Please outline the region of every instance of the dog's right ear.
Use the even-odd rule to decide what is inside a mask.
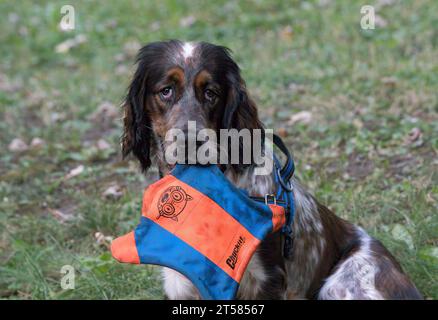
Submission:
[[[124,130],[121,142],[122,152],[124,158],[131,152],[135,155],[140,162],[142,171],[146,171],[151,166],[150,153],[152,135],[151,122],[146,105],[146,101],[147,87],[146,89],[147,67],[139,60],[137,68],[132,81],[129,87],[127,95],[123,104],[124,114]]]

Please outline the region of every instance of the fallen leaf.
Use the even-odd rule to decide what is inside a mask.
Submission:
[[[292,40],[293,34],[293,28],[289,25],[281,29],[279,35],[280,39],[284,41],[288,41]]]
[[[416,127],[412,129],[405,138],[405,142],[408,143],[412,143],[416,141],[422,137],[422,133],[420,129]]]
[[[294,83],[290,83],[288,86],[288,89],[294,94],[303,94],[307,92],[307,87],[301,84]]]
[[[119,112],[118,108],[115,107],[115,105],[107,101],[103,101],[98,107],[89,117],[89,119],[100,123],[103,122],[107,121],[111,121],[119,117]]]
[[[41,106],[44,101],[46,98],[46,93],[41,90],[37,89],[26,93],[26,104],[30,107],[36,107]]]
[[[66,213],[58,209],[56,209],[48,208],[48,210],[56,219],[62,223],[68,222],[73,220],[75,217],[70,213]]]
[[[86,35],[82,34],[78,34],[73,38],[68,39],[58,44],[55,48],[55,52],[60,53],[67,53],[71,49],[80,45],[88,41]]]
[[[385,85],[389,87],[393,87],[395,86],[397,82],[397,78],[393,77],[382,77],[380,81]]]
[[[64,178],[66,180],[70,179],[81,174],[84,170],[86,168],[82,165],[80,165],[75,168],[71,170],[70,171]]]
[[[14,152],[23,152],[27,150],[28,150],[29,146],[22,140],[18,138],[14,138],[10,143],[8,147],[9,151]]]
[[[307,111],[301,111],[291,116],[288,122],[288,125],[293,125],[296,123],[300,123],[307,124],[311,122],[312,118],[312,113],[311,113]]]
[[[405,243],[408,247],[409,249],[413,250],[414,248],[414,242],[412,237],[409,232],[404,226],[400,224],[395,224],[392,230],[392,235],[395,240],[401,241]]]
[[[431,204],[435,204],[436,202],[436,200],[433,195],[432,192],[430,192],[426,194],[426,202]]]
[[[104,234],[100,232],[96,232],[94,235],[95,239],[96,239],[96,243],[99,245],[103,245],[108,246],[110,245],[113,239],[113,237],[109,236],[105,236]]]
[[[33,138],[30,144],[30,146],[31,148],[36,149],[43,147],[45,145],[45,141],[43,139],[36,137],[34,138]]]
[[[117,184],[112,184],[114,185],[109,186],[102,194],[103,197],[107,199],[111,199],[115,200],[118,199],[123,196],[123,192],[121,187]]]
[[[356,128],[360,130],[361,129],[363,128],[364,124],[360,119],[356,118],[352,121],[352,123]]]
[[[66,114],[61,112],[50,112],[50,113],[47,120],[44,121],[47,123],[56,123],[61,121],[65,119],[66,119]]]
[[[282,127],[283,128],[279,128],[278,131],[278,135],[283,138],[287,137],[288,133],[286,129]]]

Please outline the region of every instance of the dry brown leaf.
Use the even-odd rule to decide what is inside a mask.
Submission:
[[[383,77],[381,80],[382,84],[384,84],[384,85],[389,87],[393,87],[395,86],[397,82],[397,78],[393,77]]]
[[[312,118],[313,117],[311,112],[305,111],[301,111],[291,116],[288,122],[288,125],[293,125],[297,123],[300,123],[307,124],[311,122]]]
[[[72,214],[66,213],[58,209],[56,209],[48,208],[48,210],[56,219],[62,223],[68,222],[73,220],[74,218],[74,216]]]
[[[292,26],[288,25],[289,26],[286,26],[280,30],[279,36],[281,40],[288,41],[292,40],[293,34],[293,30]]]
[[[117,185],[119,184],[114,184],[110,186],[102,193],[102,196],[107,199],[111,199],[115,200],[118,199],[123,196],[123,192],[121,186]]]
[[[412,129],[405,138],[405,143],[409,144],[413,143],[418,140],[421,139],[422,135],[422,133],[420,129],[416,127]]]
[[[86,168],[82,165],[80,165],[71,170],[70,171],[64,178],[66,180],[70,179],[81,174],[84,170]]]
[[[30,144],[30,146],[31,148],[36,149],[43,147],[45,145],[45,141],[43,139],[36,137],[34,138],[33,138]]]
[[[361,119],[355,118],[352,122],[355,127],[360,130],[361,129],[364,127],[364,123],[360,120]]]
[[[80,45],[88,41],[86,35],[82,34],[78,34],[73,38],[68,39],[56,45],[55,50],[56,53],[67,53],[71,49]]]
[[[279,136],[283,138],[287,137],[288,135],[287,129],[283,127],[282,127],[277,130],[279,131],[277,131]]]
[[[306,86],[299,84],[294,83],[290,83],[288,86],[288,91],[289,89],[292,93],[293,94],[303,94],[307,92],[307,90]]]
[[[109,236],[105,236],[104,234],[100,232],[96,232],[94,235],[95,239],[96,239],[96,243],[99,245],[103,245],[108,246],[110,245],[113,239],[113,237]]]
[[[14,152],[23,152],[29,149],[29,147],[22,139],[18,138],[14,138],[10,143],[8,147],[9,151]]]
[[[99,123],[107,121],[111,121],[119,117],[119,111],[117,107],[113,104],[111,102],[105,101],[100,104],[96,110],[89,117],[89,119]]]

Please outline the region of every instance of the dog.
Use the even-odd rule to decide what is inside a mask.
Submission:
[[[295,200],[295,215],[293,223],[293,244],[289,258],[283,256],[283,241],[281,232],[272,234],[262,242],[250,262],[243,276],[237,295],[237,299],[422,299],[421,295],[395,259],[381,243],[367,234],[363,229],[338,217],[306,191],[293,177],[291,183]],[[263,129],[263,125],[259,119],[256,105],[249,95],[245,82],[241,77],[240,70],[227,48],[204,42],[194,43],[171,40],[147,44],[138,52],[137,67],[123,104],[124,114],[124,131],[121,141],[123,157],[131,153],[139,160],[143,172],[155,164],[163,175],[173,168],[165,160],[165,151],[168,144],[165,138],[167,130],[178,128],[186,132],[188,121],[195,121],[198,129],[207,128],[217,131],[221,129]],[[250,196],[262,196],[275,193],[276,186],[271,175],[256,175],[254,171],[257,165],[253,163],[245,164],[220,165],[225,175],[238,187],[247,190]],[[174,270],[163,268],[164,293],[168,299],[200,299],[197,290],[188,279]]]

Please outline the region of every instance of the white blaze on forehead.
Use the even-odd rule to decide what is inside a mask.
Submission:
[[[193,44],[189,42],[185,42],[183,48],[183,53],[184,59],[186,59],[190,58],[193,54],[194,48],[195,48]]]

